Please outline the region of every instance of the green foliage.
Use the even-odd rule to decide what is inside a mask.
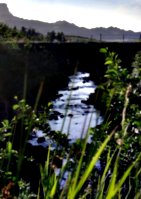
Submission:
[[[101,103],[104,103],[107,108],[105,116],[105,122],[110,124],[108,128],[118,126],[118,131],[116,134],[115,139],[116,143],[120,140],[123,145],[123,155],[126,159],[127,153],[128,155],[129,162],[136,158],[140,151],[140,129],[141,125],[140,120],[140,112],[141,108],[140,103],[140,88],[141,74],[140,70],[141,56],[140,52],[136,53],[135,60],[132,65],[133,69],[131,72],[122,66],[120,65],[121,61],[118,57],[115,52],[109,52],[107,48],[99,50],[105,54],[105,64],[107,68],[105,75],[106,81],[102,85],[98,86],[97,90],[102,90],[103,92]],[[134,151],[136,155],[132,155],[132,151]],[[134,145],[134,150],[133,148]]]
[[[49,170],[50,154],[50,148],[48,149],[47,162],[46,160],[45,165],[44,167],[40,166],[41,176],[41,182],[43,187],[44,197],[44,198],[48,198],[53,199],[56,193],[57,186],[58,180],[55,174],[55,173],[50,170]]]
[[[12,42],[21,40],[22,39],[23,39],[25,43],[26,40],[35,41],[39,41],[44,40],[44,36],[40,33],[36,32],[35,30],[31,28],[32,29],[27,29],[24,27],[21,28],[21,30],[19,30],[15,27],[11,28],[4,24],[0,23],[0,40],[3,41],[12,41]]]
[[[135,60],[132,65],[132,72],[121,66],[121,61],[118,57],[115,52],[109,52],[108,48],[104,48],[99,51],[105,54],[105,67],[107,67],[105,75],[105,82],[96,88],[104,93],[101,99],[101,101],[107,109],[105,114],[103,123],[91,129],[89,129],[85,138],[76,140],[73,144],[69,143],[66,135],[63,135],[62,132],[51,132],[48,123],[49,114],[51,110],[52,104],[48,103],[41,112],[38,112],[38,103],[42,89],[42,83],[37,98],[34,108],[27,104],[25,99],[18,100],[16,96],[13,108],[14,117],[10,120],[1,120],[0,133],[0,198],[27,198],[66,199],[79,199],[94,198],[98,199],[127,198],[141,197],[140,191],[141,181],[140,183],[141,173],[140,165],[141,153],[141,133],[141,111],[140,98],[141,72],[140,68],[141,62],[141,55],[140,51],[135,57]],[[38,129],[41,130],[46,134],[46,137],[56,143],[56,148],[52,150],[50,145],[46,151],[47,160],[42,162],[38,162],[33,154],[28,154],[26,150],[27,143],[30,133]],[[25,164],[29,164],[33,161],[33,165],[40,169],[40,178],[36,181],[38,189],[33,194],[30,186],[30,175],[27,181],[21,178],[21,171]],[[61,184],[65,172],[68,172],[68,176],[63,186]],[[99,159],[101,166],[100,171],[96,169],[96,164]],[[26,35],[28,31],[23,28],[21,33]],[[88,143],[89,136],[91,136],[91,142]],[[28,34],[33,36],[33,30]],[[59,174],[56,174],[56,169],[59,169]],[[14,142],[17,137],[18,143]],[[63,160],[67,160],[64,165]]]
[[[75,177],[78,176],[79,176],[79,172],[82,165],[81,157],[80,160],[80,166],[77,167],[77,170],[75,176],[74,174],[73,185],[71,186],[69,186],[69,192],[68,199],[72,199],[76,198],[77,195],[82,188],[82,187],[86,181],[87,179],[90,175],[93,169],[101,154],[104,150],[104,149],[109,141],[112,135],[111,133],[111,135],[107,137],[95,154],[91,157],[91,159],[90,163],[89,163],[84,171],[83,175],[80,177],[80,181],[79,182],[77,178]],[[83,156],[83,153],[82,154]]]
[[[56,42],[62,42],[60,43],[65,42],[66,38],[65,40],[65,36],[63,32],[61,32],[55,33],[53,30],[52,32],[48,32],[46,37],[47,41],[48,42],[52,42],[50,43],[54,42],[58,41]]]

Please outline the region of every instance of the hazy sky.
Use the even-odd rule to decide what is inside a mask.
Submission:
[[[141,31],[141,0],[0,0],[0,3],[7,3],[8,6],[11,13],[16,16],[28,19],[34,19],[42,21],[51,22],[55,22],[59,20],[65,20],[69,22],[73,23],[79,26],[88,28],[103,27],[107,27],[112,26],[121,28],[127,30]]]

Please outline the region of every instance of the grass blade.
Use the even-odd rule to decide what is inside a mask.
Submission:
[[[111,160],[112,161],[115,154],[117,150],[116,148],[115,150],[112,156],[111,157],[111,153],[110,148],[107,155],[107,160],[105,169],[104,170],[103,174],[100,180],[98,189],[97,190],[98,194],[97,192],[97,197],[98,199],[102,199],[103,198],[103,194],[105,185],[106,175],[108,171],[111,164]]]
[[[125,181],[126,179],[129,175],[131,171],[137,162],[140,158],[141,156],[141,152],[134,162],[130,165],[121,178],[116,186],[114,191],[114,195],[117,193]]]
[[[111,199],[113,197],[115,188],[117,175],[118,163],[119,157],[119,153],[118,153],[114,167],[113,174],[112,172],[112,176],[108,189],[108,191],[106,199]]]
[[[101,154],[104,150],[107,144],[111,138],[114,132],[114,131],[108,136],[107,137],[100,147],[95,155],[93,156],[91,161],[81,178],[75,190],[74,191],[72,199],[75,198],[75,197],[81,189],[85,182],[89,176],[95,165],[99,158]]]

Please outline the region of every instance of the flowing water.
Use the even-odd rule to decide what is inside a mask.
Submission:
[[[98,124],[102,121],[100,117],[99,116],[98,111],[95,110],[93,105],[88,105],[82,102],[86,100],[87,100],[90,94],[94,92],[96,87],[94,83],[94,82],[89,79],[90,74],[88,73],[77,72],[76,74],[69,77],[69,83],[67,88],[63,90],[58,91],[58,98],[54,101],[53,102],[53,111],[59,116],[55,119],[53,119],[49,121],[52,130],[59,131],[63,133],[68,134],[69,132],[69,138],[74,139],[76,139],[82,137],[87,133],[88,127],[93,127],[97,124]]]
[[[56,131],[60,131],[65,134],[69,134],[68,135],[72,142],[76,140],[77,138],[81,138],[84,137],[89,127],[93,127],[102,122],[102,118],[99,115],[98,111],[95,110],[93,105],[87,105],[87,104],[83,102],[88,99],[89,95],[95,91],[96,86],[93,81],[90,80],[90,74],[88,73],[77,72],[76,74],[69,77],[69,83],[67,88],[63,90],[58,91],[58,97],[51,103],[53,103],[53,107],[51,113],[53,118],[49,120],[49,122],[51,129]],[[41,146],[45,148],[49,146],[50,145],[53,151],[56,147],[56,143],[48,137],[46,136],[44,132],[38,130],[34,136],[27,142],[34,146]],[[69,173],[70,172],[66,171],[61,181],[60,180],[60,185],[62,188],[65,184],[68,177]],[[99,171],[101,169],[101,165],[100,160],[98,160],[95,166]],[[55,169],[56,176],[60,174],[60,169]],[[40,138],[44,138],[42,142],[38,142]],[[67,159],[63,159],[63,165],[66,160]]]
[[[53,117],[49,121],[50,126],[52,130],[56,131],[60,131],[65,134],[68,134],[68,138],[73,142],[74,141],[78,138],[83,138],[86,134],[87,131],[89,127],[95,127],[96,125],[101,123],[102,119],[99,115],[98,111],[96,111],[93,105],[87,105],[87,104],[83,102],[88,99],[89,95],[95,91],[96,86],[93,81],[91,81],[89,77],[91,75],[88,73],[77,72],[76,74],[69,77],[69,83],[67,88],[63,90],[58,91],[58,97],[52,102],[53,106],[51,113]],[[56,145],[54,143],[49,137],[47,137],[45,133],[39,130],[35,133],[35,135],[27,142],[29,143],[33,146],[42,146],[46,148],[49,144],[50,145],[55,148]],[[40,138],[43,137],[45,138],[40,142],[39,143],[39,138]]]

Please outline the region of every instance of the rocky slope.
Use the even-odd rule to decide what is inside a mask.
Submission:
[[[27,28],[33,28],[38,32],[45,34],[48,32],[53,31],[58,32],[62,32],[66,35],[70,35],[86,37],[98,39],[103,40],[136,40],[140,38],[141,34],[141,32],[136,33],[132,31],[127,31],[117,28],[112,27],[106,28],[101,28],[103,27],[98,28],[88,29],[83,27],[79,27],[74,24],[69,23],[66,21],[59,21],[55,23],[49,23],[33,20],[21,19],[23,18],[16,17],[11,14],[7,6],[7,4],[1,3],[0,4],[0,22],[4,23],[11,27],[13,27],[15,26],[19,29],[23,26]]]

